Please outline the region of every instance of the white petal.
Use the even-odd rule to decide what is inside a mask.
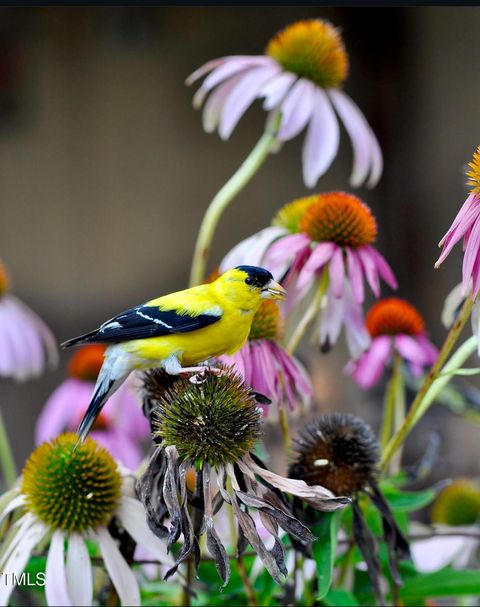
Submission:
[[[328,97],[322,89],[316,87],[315,92],[314,108],[308,131],[305,140],[303,148],[303,172],[305,184],[309,187],[314,187],[318,179],[328,168],[332,162],[337,152],[339,143],[339,129],[338,122]]]
[[[131,569],[121,554],[115,542],[105,528],[99,528],[94,535],[99,544],[107,571],[114,586],[120,598],[122,605],[131,606],[140,606],[140,593],[137,581]]]
[[[158,559],[160,563],[165,564],[173,565],[174,561],[171,555],[167,553],[166,544],[153,534],[147,524],[145,511],[141,503],[136,499],[128,497],[123,497],[120,505],[117,511],[117,514],[124,528],[137,543],[139,545],[144,547]]]
[[[263,108],[268,111],[272,110],[280,103],[297,78],[294,74],[288,72],[286,73],[281,73],[267,82],[261,89],[258,96],[266,98],[263,104]]]
[[[24,496],[21,494],[17,495],[11,499],[0,514],[0,524],[4,518],[14,510],[22,506],[25,500]],[[15,493],[18,493],[18,490],[14,489]]]
[[[15,549],[6,563],[2,566],[2,570],[0,576],[0,606],[4,606],[8,604],[10,596],[15,587],[15,580],[19,578],[21,574],[24,570],[30,558],[34,548],[43,538],[47,531],[46,527],[41,523],[37,522],[28,529],[28,533],[23,534]]]
[[[93,589],[92,568],[90,558],[83,538],[78,533],[72,533],[69,537],[68,541],[67,562],[67,568],[66,570],[68,591],[70,595],[73,606],[91,605],[93,598]]]
[[[281,123],[278,135],[279,139],[285,141],[295,137],[306,125],[310,120],[314,106],[315,96],[315,88],[312,83],[304,79],[300,79],[294,84],[280,108],[282,115]]]
[[[287,233],[285,229],[277,226],[270,226],[251,236],[234,246],[230,251],[223,259],[220,264],[220,271],[223,272],[239,265],[251,265],[262,266],[265,253],[273,242]]]
[[[218,126],[221,115],[226,101],[240,79],[242,76],[236,76],[231,78],[226,82],[218,86],[210,95],[204,107],[202,118],[203,129],[208,133],[212,133]]]
[[[50,607],[55,606],[71,606],[72,603],[68,594],[65,564],[64,549],[65,537],[61,531],[57,530],[53,533],[47,559],[45,574],[45,591],[47,603]]]

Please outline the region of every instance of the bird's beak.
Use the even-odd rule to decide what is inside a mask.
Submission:
[[[262,298],[268,299],[281,300],[285,300],[287,295],[286,290],[278,283],[272,280],[271,280],[263,290],[262,288]]]

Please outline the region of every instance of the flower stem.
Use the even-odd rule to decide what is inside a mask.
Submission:
[[[383,453],[382,464],[383,471],[387,470],[389,464],[396,452],[404,442],[409,433],[419,420],[425,413],[433,400],[424,407],[424,400],[432,385],[439,378],[441,370],[471,313],[475,301],[469,296],[464,303],[458,315],[447,336],[438,356],[437,360],[426,377],[416,396],[402,425],[396,433],[388,443]],[[451,379],[448,376],[445,383]]]
[[[398,358],[397,353],[394,358],[391,377],[390,378],[386,390],[382,424],[380,432],[380,443],[382,451],[384,450],[392,435],[395,412],[395,400],[397,376],[399,371]]]
[[[2,413],[0,408],[0,464],[5,480],[7,487],[12,486],[17,477],[17,473],[15,463],[12,452]]]
[[[259,607],[259,604],[256,598],[255,594],[254,589],[249,579],[242,557],[238,555],[237,560],[237,564],[239,572],[247,597],[248,601],[248,605],[252,607]]]
[[[325,271],[320,281],[320,284],[313,298],[304,315],[301,319],[296,328],[291,336],[286,348],[287,353],[291,355],[294,353],[311,322],[315,319],[322,306],[323,298],[328,286],[328,273]]]
[[[237,194],[246,186],[262,165],[276,143],[276,136],[280,124],[281,114],[279,113],[266,129],[263,135],[238,169],[217,193],[211,202],[203,218],[197,238],[192,263],[190,278],[190,286],[198,285],[203,281],[213,236],[219,221],[224,211]]]
[[[284,444],[287,453],[289,453],[291,445],[291,439],[290,435],[288,422],[285,405],[283,404],[278,407],[280,428],[281,428]]]

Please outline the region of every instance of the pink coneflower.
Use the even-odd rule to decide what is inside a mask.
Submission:
[[[434,267],[437,267],[444,261],[456,243],[463,239],[464,254],[462,271],[463,277],[463,291],[464,295],[470,287],[470,281],[473,281],[472,298],[475,298],[480,290],[480,166],[480,145],[474,154],[469,166],[471,170],[467,172],[467,185],[471,186],[471,191],[469,195],[455,218],[450,228],[438,245],[444,248]]]
[[[350,182],[356,188],[366,181],[369,187],[373,187],[381,176],[383,165],[382,154],[375,135],[359,108],[340,88],[348,74],[348,57],[338,30],[327,22],[320,20],[306,20],[291,24],[274,36],[268,44],[263,56],[228,56],[208,62],[186,79],[189,85],[208,74],[194,98],[194,106],[199,109],[210,92],[203,111],[203,127],[208,132],[218,131],[222,139],[228,139],[241,117],[256,99],[263,99],[263,108],[268,111],[270,122],[280,111],[281,119],[276,139],[281,142],[290,140],[308,126],[303,149],[303,173],[305,184],[312,188],[321,175],[326,172],[336,155],[339,143],[339,126],[335,111],[342,122],[351,139],[354,155],[354,162]]]
[[[284,277],[283,281],[289,292],[289,309],[301,299],[323,285],[325,292],[322,316],[318,327],[322,346],[327,349],[336,342],[342,326],[346,325],[351,355],[356,359],[369,344],[369,338],[363,325],[361,305],[365,298],[365,279],[376,297],[380,296],[380,277],[394,289],[398,286],[389,264],[373,246],[377,233],[376,221],[368,206],[353,195],[341,192],[331,192],[298,199],[284,206],[273,220],[273,225],[236,246],[221,263],[221,269],[234,262],[251,263],[254,258],[272,272],[277,278]]]
[[[357,383],[363,388],[370,388],[378,382],[385,368],[391,360],[395,352],[399,354],[403,360],[407,362],[413,374],[419,376],[425,367],[432,365],[438,356],[438,351],[426,336],[424,322],[418,311],[410,303],[398,298],[387,298],[376,303],[369,311],[366,317],[366,324],[372,340],[369,350],[357,361],[351,361],[347,368]]]
[[[75,431],[91,400],[96,379],[103,362],[105,346],[97,344],[80,347],[72,357],[69,366],[69,377],[52,394],[46,403],[36,425],[36,443],[40,444],[55,437],[63,431]],[[142,461],[142,453],[139,442],[149,435],[149,425],[141,410],[140,400],[133,388],[132,381],[128,381],[111,397],[109,406],[103,410],[97,421],[91,434],[96,441],[103,446],[118,460],[131,469],[135,469]]]
[[[30,378],[39,376],[46,368],[54,368],[58,362],[58,353],[55,340],[51,332],[44,322],[29,308],[9,291],[10,283],[8,275],[4,266],[0,260],[0,377],[11,377],[19,382]]]
[[[278,342],[283,332],[283,320],[278,306],[274,301],[265,300],[261,305],[254,318],[248,340],[238,352],[231,356],[224,355],[219,359],[227,365],[233,365],[236,371],[240,373],[246,383],[255,391],[267,397],[277,404],[288,404],[290,409],[294,409],[298,401],[308,402],[311,398],[312,390],[309,378],[302,366],[295,358],[287,353]],[[268,414],[269,406],[263,410]]]

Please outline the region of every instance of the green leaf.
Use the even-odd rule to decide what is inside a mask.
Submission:
[[[444,372],[440,373],[438,377],[461,376],[471,376],[476,375],[480,373],[480,367],[476,367],[478,368],[461,368],[446,372]]]
[[[400,595],[402,599],[406,600],[426,598],[448,598],[467,595],[480,595],[480,575],[478,570],[457,570],[450,568],[445,568],[434,573],[419,575],[406,581],[404,585],[400,590]]]
[[[332,588],[324,598],[322,602],[325,606],[330,607],[355,607],[359,605],[359,604],[355,596],[351,593],[345,590],[337,588]]]
[[[322,599],[327,593],[331,585],[337,542],[337,538],[340,519],[339,511],[323,513],[320,522],[313,527],[312,531],[317,540],[313,545],[313,556],[316,563],[318,583],[318,591],[317,598]]]
[[[393,511],[410,512],[421,509],[431,503],[435,498],[437,494],[436,490],[432,488],[416,492],[406,491],[402,491],[397,488],[387,484],[382,484],[382,491]]]

